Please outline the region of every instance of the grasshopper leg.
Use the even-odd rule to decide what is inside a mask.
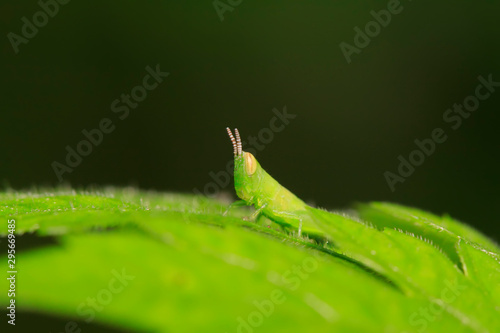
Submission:
[[[260,214],[261,216],[262,211],[267,207],[267,203],[265,203],[257,209],[254,213],[247,218],[244,218],[244,220],[251,221],[255,221]]]
[[[245,201],[243,200],[239,200],[230,204],[226,210],[223,214],[223,216],[226,216],[230,209],[234,207],[239,207],[247,205]]]
[[[274,210],[276,211],[272,211],[272,213],[268,218],[276,220],[276,218],[279,218],[286,221],[295,228],[297,228],[297,224],[291,223],[289,222],[294,221],[298,222],[298,235],[300,238],[302,234],[303,220],[303,216],[294,212],[278,211]]]

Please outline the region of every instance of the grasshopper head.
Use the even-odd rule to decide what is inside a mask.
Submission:
[[[233,144],[234,158],[234,175],[235,187],[238,197],[250,203],[254,197],[254,190],[257,189],[261,178],[260,173],[261,168],[257,160],[251,153],[242,151],[242,144],[238,129],[235,129],[236,140],[229,128],[226,128]]]

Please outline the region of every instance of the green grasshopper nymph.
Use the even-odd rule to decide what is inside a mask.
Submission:
[[[242,150],[241,138],[238,129],[235,129],[236,140],[229,128],[226,128],[233,145],[234,159],[234,177],[235,189],[238,197],[243,200],[234,203],[230,206],[253,205],[257,209],[248,219],[253,221],[262,214],[266,217],[278,223],[298,228],[298,234],[300,238],[302,231],[302,226],[304,219],[308,214],[306,210],[307,205],[287,189],[281,185],[264,170],[254,156],[250,153]]]

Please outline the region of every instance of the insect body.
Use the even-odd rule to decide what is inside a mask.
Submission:
[[[303,222],[306,223],[307,231],[313,233],[317,232],[311,223],[308,223],[308,213],[306,209],[307,205],[301,200],[271,177],[260,165],[254,156],[250,153],[242,150],[241,138],[238,129],[235,129],[235,138],[228,127],[227,130],[233,145],[234,155],[234,175],[235,189],[238,196],[242,201],[234,204],[239,205],[243,204],[255,206],[256,210],[249,219],[253,220],[261,214],[274,221],[286,225],[290,225],[298,229],[299,237],[302,232]]]

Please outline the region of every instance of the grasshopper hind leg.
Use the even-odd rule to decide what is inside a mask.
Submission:
[[[298,237],[302,236],[303,217],[299,214],[293,212],[277,211],[275,210],[270,212],[264,213],[268,218],[280,224],[290,227],[295,228],[298,232]]]

